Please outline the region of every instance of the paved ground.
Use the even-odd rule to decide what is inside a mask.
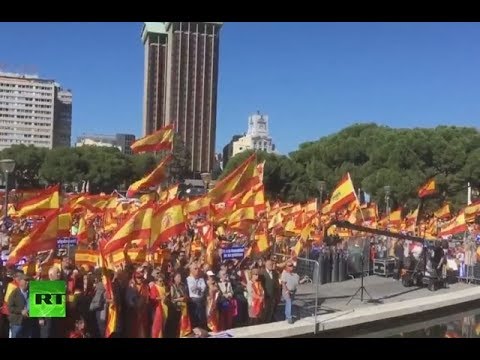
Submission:
[[[364,286],[371,297],[373,301],[369,301],[369,296],[364,292],[364,302],[360,302],[360,293],[357,294],[347,306],[347,303],[361,285],[361,280],[357,279],[349,280],[342,282],[320,285],[318,290],[319,298],[318,303],[319,315],[352,309],[403,301],[435,295],[449,293],[475,286],[463,283],[457,283],[449,285],[447,289],[442,289],[432,292],[425,288],[412,287],[408,288],[404,287],[400,282],[393,279],[373,275],[364,278]],[[297,319],[313,316],[315,305],[315,292],[314,287],[310,284],[303,284],[299,289],[294,304],[294,313]],[[276,315],[277,320],[284,320],[283,305],[280,305]]]

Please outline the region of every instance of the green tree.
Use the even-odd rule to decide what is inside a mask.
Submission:
[[[14,145],[9,148],[5,149],[0,152],[0,159],[14,159],[16,164],[15,166],[14,175],[18,188],[22,189],[29,188],[38,188],[40,184],[39,170],[44,160],[48,150],[44,148],[39,148],[32,145],[28,146],[23,145]]]

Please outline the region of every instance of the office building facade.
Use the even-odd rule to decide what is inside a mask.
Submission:
[[[41,79],[35,75],[29,75],[0,72],[0,150],[19,144],[32,145],[51,149],[60,146],[70,147],[72,112],[72,91],[62,89],[59,84],[52,80]]]
[[[143,120],[144,136],[166,125],[173,123],[176,131],[191,156],[190,170],[195,174],[203,172],[211,172],[215,162],[215,145],[219,43],[219,33],[223,23],[219,22],[168,22],[164,23],[145,23],[142,33],[142,38],[145,48],[145,58]]]

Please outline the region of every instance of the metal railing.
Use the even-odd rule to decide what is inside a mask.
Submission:
[[[295,272],[299,275],[301,283],[310,283],[313,285],[315,293],[314,306],[313,312],[314,322],[314,329],[313,333],[316,334],[317,332],[318,303],[319,297],[318,293],[319,289],[320,267],[319,261],[302,257],[296,257],[296,268]],[[291,257],[288,255],[276,253],[275,255],[282,262]]]

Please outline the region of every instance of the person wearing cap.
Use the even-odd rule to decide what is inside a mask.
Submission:
[[[294,272],[294,265],[292,260],[288,260],[285,268],[281,276],[282,292],[283,298],[285,302],[285,317],[289,324],[293,324],[292,309],[292,305],[299,283],[299,275]]]
[[[10,324],[11,336],[13,338],[26,338],[39,337],[38,319],[33,318],[29,318],[29,293],[28,289],[29,279],[24,274],[20,274],[17,276],[18,286],[12,293],[8,300],[9,320]]]

